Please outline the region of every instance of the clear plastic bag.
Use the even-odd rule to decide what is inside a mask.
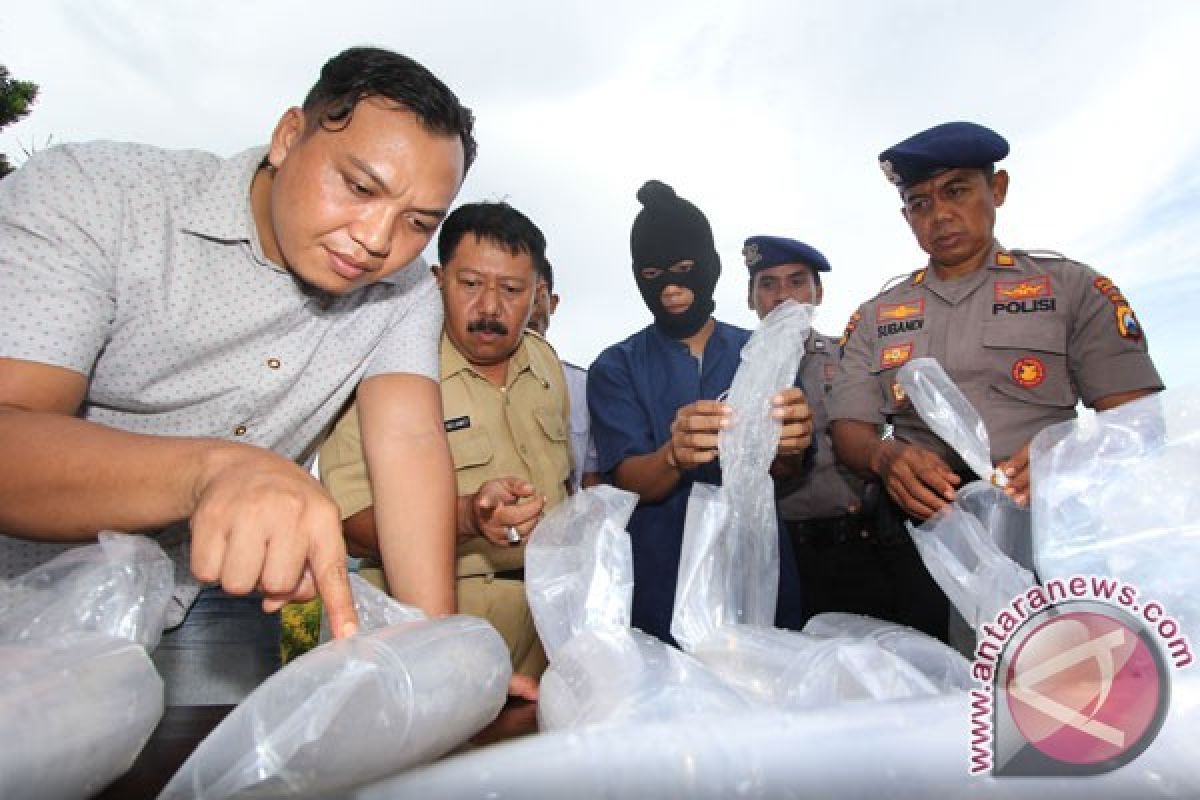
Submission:
[[[174,565],[158,545],[146,536],[102,531],[97,543],[75,547],[15,579],[0,582],[0,641],[11,641],[87,631],[103,633],[140,644],[151,651],[159,641],[174,586]]]
[[[1023,542],[1029,539],[1029,513],[1018,507],[1000,490],[977,480],[959,490],[957,499],[917,528],[909,521],[906,525],[929,572],[967,623],[975,630],[994,619],[1014,598],[1036,585],[1035,577],[1001,550],[996,542]]]
[[[0,671],[4,676],[0,704],[0,798],[83,798],[92,796],[129,769],[163,715],[163,683],[144,648],[128,640],[98,633],[67,633],[0,644]]]
[[[417,610],[404,608],[356,576],[351,576],[362,632],[354,637],[328,642],[294,660],[255,690],[204,740],[163,791],[159,798],[226,798],[243,794],[258,797],[327,797],[437,757],[459,745],[493,719],[504,704],[511,668],[506,645],[487,622],[464,615],[429,621]]]
[[[537,713],[541,729],[547,730],[640,720],[647,721],[744,710],[748,704],[693,658],[628,625],[632,595],[632,553],[625,526],[638,500],[636,495],[603,484],[577,493],[552,510],[534,531],[527,546],[525,564],[526,594],[550,664],[541,680]]]
[[[602,485],[572,495],[538,524],[526,547],[525,561],[527,598],[547,657],[552,662],[559,649],[575,636],[591,628],[626,627],[630,625],[633,579],[631,546],[625,527],[637,503],[637,495]]]
[[[965,463],[982,479],[1002,487],[1007,484],[1007,476],[992,465],[989,438],[985,424],[979,414],[934,358],[914,358],[899,369],[897,379],[923,421],[941,438],[962,457]]]
[[[723,625],[739,623],[768,626],[774,621],[779,579],[778,529],[773,484],[768,471],[775,456],[782,425],[770,416],[771,398],[794,382],[811,326],[813,307],[786,301],[766,316],[744,347],[727,399],[733,410],[732,424],[717,438],[724,486],[718,489],[701,483],[694,484],[686,515],[671,634],[687,651]]]
[[[75,547],[19,577],[0,583],[0,671],[5,677],[0,706],[0,797],[89,797],[129,769],[164,713],[164,685],[146,651],[158,642],[173,589],[174,565],[153,540],[143,536],[104,532],[97,543]]]
[[[1016,778],[972,774],[968,771],[971,742],[971,695],[957,692],[890,703],[854,703],[797,714],[759,711],[702,720],[687,719],[545,733],[463,753],[359,791],[354,800],[494,798],[605,800],[653,798],[686,800],[738,798],[849,798],[879,800],[927,800],[931,798],[980,798],[1014,800],[1118,800],[1164,798],[1191,800],[1200,796],[1200,772],[1194,768],[1198,751],[1195,734],[1200,721],[1200,674],[1185,669],[1174,682],[1168,718],[1154,743],[1132,762],[1105,774],[1082,777],[1057,774]]]
[[[1144,601],[1158,600],[1178,621],[1200,626],[1200,592],[1196,591],[1196,575],[1200,568],[1200,401],[1195,388],[1183,387],[1148,396],[1111,410],[1051,426],[1035,437],[1030,448],[1034,547],[1038,571],[1044,582],[1076,575],[1110,576],[1136,588]]]

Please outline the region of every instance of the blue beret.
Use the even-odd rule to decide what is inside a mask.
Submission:
[[[801,263],[819,272],[828,272],[832,269],[826,258],[816,249],[798,240],[781,237],[760,235],[750,237],[745,240],[742,252],[751,277],[760,270],[784,264]]]
[[[901,189],[914,185],[949,169],[964,167],[985,168],[1004,158],[1009,152],[1008,142],[996,132],[977,124],[968,122],[952,122],[942,124],[916,134],[880,153],[879,162],[886,178]]]

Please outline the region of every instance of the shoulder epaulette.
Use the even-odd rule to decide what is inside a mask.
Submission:
[[[910,273],[904,274],[896,275],[886,280],[874,297],[870,298],[873,300],[893,288],[906,281],[910,281],[913,286],[920,285],[924,280],[926,268],[921,268]]]
[[[1013,249],[1009,251],[1015,255],[1020,255],[1035,258],[1062,260],[1069,260],[1067,256],[1056,251],[1045,249]]]

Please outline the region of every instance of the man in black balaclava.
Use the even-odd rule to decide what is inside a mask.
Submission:
[[[644,206],[633,222],[630,240],[635,281],[660,330],[671,338],[685,339],[698,333],[716,310],[713,297],[721,268],[711,229],[705,215],[687,200],[678,197],[670,186],[652,179],[640,189],[636,196]],[[687,309],[680,313],[670,313],[664,305],[663,294],[669,284],[692,291],[693,299]]]
[[[617,487],[637,493],[641,500],[627,527],[632,541],[634,576],[632,625],[671,644],[670,627],[688,496],[695,481],[720,485],[721,475],[717,457],[717,433],[727,422],[731,408],[716,399],[728,390],[751,332],[713,319],[714,292],[721,269],[712,231],[703,213],[660,181],[648,181],[636,195],[643,205],[633,224],[630,240],[635,280],[655,323],[603,351],[589,370],[587,394],[599,467]],[[800,389],[787,388],[774,398],[773,414],[784,421],[778,454],[787,458],[801,457],[811,444],[811,414]],[[781,571],[776,623],[794,628],[803,623],[798,580],[789,540],[781,536]]]

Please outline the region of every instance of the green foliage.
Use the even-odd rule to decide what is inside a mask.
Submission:
[[[40,88],[32,82],[13,79],[5,66],[0,65],[0,129],[17,121],[28,114]],[[4,154],[0,154],[0,178],[13,170]]]

